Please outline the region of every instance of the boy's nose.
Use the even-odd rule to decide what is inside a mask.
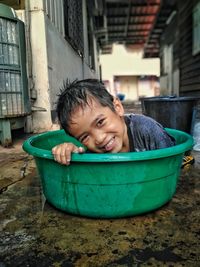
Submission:
[[[101,145],[103,142],[105,138],[105,134],[101,131],[97,131],[95,134],[95,144],[97,145]]]

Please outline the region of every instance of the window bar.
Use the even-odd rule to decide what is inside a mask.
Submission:
[[[15,108],[14,101],[14,89],[12,79],[12,73],[10,73],[10,82],[11,90],[13,93],[11,96],[12,108],[13,106],[12,110],[12,114],[16,113],[15,112],[15,110],[14,106]]]

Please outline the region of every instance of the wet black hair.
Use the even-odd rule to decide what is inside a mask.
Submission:
[[[76,80],[71,83],[67,80],[63,83],[63,87],[60,89],[60,93],[58,96],[57,107],[56,109],[59,122],[61,126],[65,131],[65,132],[69,134],[69,130],[71,121],[71,116],[75,109],[80,106],[83,110],[85,106],[90,104],[88,101],[93,98],[98,101],[101,105],[105,107],[109,107],[114,113],[115,111],[113,101],[113,97],[106,89],[103,83],[96,79],[86,79],[84,80]]]

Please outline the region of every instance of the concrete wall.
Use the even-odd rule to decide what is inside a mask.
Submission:
[[[118,76],[114,78],[114,95],[120,93],[125,95],[125,99],[124,100],[132,101],[136,101],[141,97],[145,97],[156,96],[160,94],[160,88],[158,80],[154,77],[147,77],[144,79],[140,79],[136,76]],[[109,86],[110,85],[106,84],[109,91]]]
[[[44,13],[40,2],[34,3],[30,1],[30,6],[28,7],[29,17],[29,36],[31,52],[28,55],[31,66],[29,66],[29,74],[31,81],[30,81],[32,102],[33,108],[32,106],[33,114],[32,112],[33,132],[40,132],[50,128],[52,124],[51,119],[51,111],[49,91],[48,66],[46,41]]]
[[[83,73],[82,60],[80,56],[78,56],[74,49],[69,45],[55,28],[48,18],[45,15],[46,33],[47,47],[48,69],[49,84],[50,96],[51,107],[53,108],[53,103],[57,97],[55,96],[58,94],[59,90],[63,83],[63,80],[68,79],[72,80],[77,79],[83,79]]]
[[[158,58],[154,59],[143,59],[142,56],[142,51],[131,52],[127,52],[123,45],[114,45],[113,48],[113,52],[112,54],[100,55],[100,60],[102,67],[102,75],[103,79],[113,76],[113,72],[116,75],[154,75],[159,76],[160,74],[160,62]]]
[[[118,76],[117,79],[117,81],[115,81],[115,87],[116,93],[121,93],[125,95],[125,100],[134,100],[138,99],[138,90],[137,77],[135,76]]]
[[[123,45],[114,45],[112,54],[104,55],[100,55],[100,61],[102,68],[102,80],[108,81],[109,85],[109,89],[111,93],[115,94],[116,91],[114,79],[117,76],[127,80],[128,76],[133,78],[135,76],[134,81],[131,81],[132,85],[129,84],[125,89],[124,84],[123,87],[124,92],[126,91],[128,99],[135,100],[140,94],[138,85],[136,81],[138,77],[143,76],[160,76],[160,62],[159,58],[153,59],[142,59],[142,51],[128,52]],[[147,97],[154,94],[154,90],[150,91],[146,92]],[[142,83],[139,88],[142,90]],[[130,88],[132,88],[133,92],[130,91]],[[142,91],[142,96],[144,92]]]
[[[71,81],[78,79],[89,78],[93,77],[94,78],[98,76],[96,72],[91,70],[88,65],[85,59],[79,56],[75,50],[71,46],[56,29],[49,19],[45,16],[46,33],[47,47],[48,74],[49,80],[49,91],[50,97],[51,109],[54,110],[55,106],[54,104],[60,87],[62,87],[64,80],[68,79]]]
[[[63,83],[67,78],[71,81],[75,79],[92,78],[99,78],[99,73],[98,52],[96,48],[96,41],[94,36],[94,43],[95,67],[93,71],[88,64],[88,57],[87,30],[86,26],[87,22],[86,0],[83,1],[84,29],[84,43],[85,57],[81,57],[64,38],[62,34],[58,30],[44,12],[43,1],[32,1],[28,0],[26,3],[26,16],[25,23],[27,27],[27,37],[28,41],[27,50],[30,50],[28,54],[29,68],[29,73],[30,95],[32,98],[32,124],[34,132],[42,132],[51,129],[53,125],[52,114],[55,109],[55,104],[59,90]]]

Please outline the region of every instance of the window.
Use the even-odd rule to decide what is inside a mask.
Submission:
[[[90,68],[95,69],[95,65],[94,52],[94,43],[93,38],[91,21],[89,16],[88,15],[87,20],[88,26],[87,24],[88,30],[88,46],[89,60],[89,64]]]
[[[63,35],[64,35],[64,31],[63,26],[64,28],[63,21],[63,0],[45,0],[44,3],[44,8],[45,12],[51,21],[55,26],[59,32]]]
[[[64,19],[65,37],[76,51],[82,56],[84,53],[83,33],[83,23],[82,4],[82,0],[65,0],[64,2],[63,0],[64,6]]]
[[[81,57],[84,53],[83,36],[83,25],[82,4],[82,0],[44,0],[44,8],[45,12],[51,21],[55,26],[58,30],[71,45],[78,53]]]

